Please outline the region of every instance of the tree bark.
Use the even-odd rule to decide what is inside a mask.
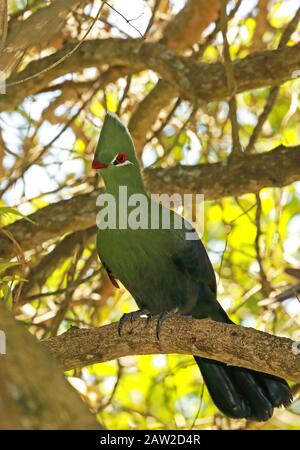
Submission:
[[[127,40],[110,38],[111,39],[93,40],[83,42],[76,52],[72,54],[59,64],[52,68],[50,67],[73,50],[75,44],[68,44],[61,50],[51,55],[29,63],[26,68],[7,80],[7,94],[0,97],[0,111],[13,110],[28,96],[43,90],[55,79],[68,73],[78,71],[78,67],[82,69],[107,65],[112,66],[122,66],[127,68],[128,73],[152,70],[174,86],[176,95],[180,94],[183,99],[196,103],[200,100],[208,101],[224,99],[229,95],[227,86],[225,69],[222,63],[215,63],[211,64],[194,61],[192,58],[180,56],[170,49],[160,44],[143,42],[138,39]],[[233,62],[237,93],[257,88],[281,84],[293,77],[300,64],[300,44],[293,46],[251,54],[244,58]],[[28,79],[20,84],[13,85],[12,83]],[[39,75],[44,69],[48,69]]]
[[[162,326],[159,341],[156,337],[157,318],[148,319],[135,318],[124,323],[121,338],[118,333],[118,324],[114,323],[97,328],[86,329],[72,328],[62,335],[42,341],[42,343],[61,364],[67,370],[107,361],[128,355],[165,354],[179,353],[195,355],[217,360],[232,365],[239,366],[275,375],[298,382],[300,381],[300,342],[298,346],[288,338],[274,336],[267,333],[240,326],[225,324],[206,319],[198,320],[178,315],[174,315],[165,319]]]
[[[5,45],[7,34],[7,26],[8,22],[7,11],[7,0],[0,0],[0,56],[1,58],[1,53]]]
[[[218,18],[220,6],[220,0],[210,0],[208,3],[207,0],[188,0],[185,5],[177,15],[173,19],[168,22],[163,32],[163,36],[160,42],[175,51],[181,52],[190,47],[199,41],[203,32],[207,26]]]
[[[41,51],[51,46],[56,46],[59,41],[62,42],[64,38],[64,34],[67,30],[66,20],[72,9],[74,10],[80,4],[80,0],[60,0],[38,9],[29,16],[26,20],[18,21],[9,24],[9,28],[5,47],[3,52],[0,56],[0,68],[8,76],[17,65],[25,52],[33,49]],[[7,1],[0,0],[0,4]],[[0,9],[0,21],[2,15]]]
[[[0,354],[0,429],[98,429],[99,425],[75,391],[65,379],[61,369],[55,360],[49,354],[21,324],[14,320],[10,314],[5,308],[2,302],[0,302],[0,330],[6,334],[6,354]]]

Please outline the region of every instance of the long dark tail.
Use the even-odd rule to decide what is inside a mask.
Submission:
[[[288,385],[285,380],[274,376],[234,366],[229,366],[214,360],[210,360],[205,358],[195,357],[196,362],[201,370],[202,375],[212,399],[221,412],[230,417],[237,418],[244,418],[259,421],[266,421],[272,416],[274,407],[282,406],[288,406],[292,400],[291,392]]]
[[[228,366],[225,364],[217,361],[194,356],[196,362],[199,367],[207,387],[212,399],[221,412],[230,417],[237,418],[244,418],[259,421],[266,421],[272,416],[274,407],[287,406],[292,402],[292,395],[289,386],[285,380],[275,376],[255,371],[234,366]],[[215,300],[212,318],[215,320],[233,324],[219,303]]]

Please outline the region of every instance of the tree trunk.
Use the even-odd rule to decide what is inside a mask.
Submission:
[[[1,333],[2,340],[2,353],[6,346],[6,354],[0,354],[0,429],[95,429],[100,428],[95,419],[73,389],[64,378],[62,370],[47,352],[26,329],[23,325],[14,320],[1,302],[0,304],[0,330],[5,333],[6,343],[3,342],[5,334]]]

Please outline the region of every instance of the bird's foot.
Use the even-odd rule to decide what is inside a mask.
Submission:
[[[147,320],[148,321],[151,317],[151,313],[146,309],[139,309],[141,310],[134,311],[130,313],[127,313],[123,314],[123,315],[119,321],[118,326],[118,333],[119,337],[121,337],[122,329],[126,321],[127,322],[129,320],[131,324],[135,318],[142,318]]]
[[[162,325],[162,324],[166,318],[171,316],[177,314],[179,310],[179,308],[175,308],[169,311],[166,311],[160,314],[159,315],[156,327],[156,335],[158,341],[160,338],[160,333]]]

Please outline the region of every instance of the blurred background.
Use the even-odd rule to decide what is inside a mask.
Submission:
[[[109,280],[98,259],[95,247],[95,227],[93,222],[95,198],[89,196],[102,184],[91,169],[93,154],[106,111],[116,112],[129,127],[144,171],[225,161],[233,148],[227,94],[209,94],[194,101],[178,92],[164,75],[168,73],[155,58],[167,49],[184,58],[218,67],[224,59],[219,1],[144,0],[110,0],[99,13],[100,1],[70,1],[10,0],[8,4],[7,52],[0,55],[1,69],[8,77],[5,94],[0,95],[0,221],[3,228],[20,219],[20,227],[11,237],[14,254],[0,249],[0,295],[39,340],[60,334],[72,326],[96,327],[119,320],[122,314],[137,309],[134,301],[123,288],[116,290]],[[223,197],[219,195],[205,202],[203,240],[215,269],[218,281],[218,300],[236,323],[300,341],[300,181],[283,187],[267,188],[240,196]],[[68,372],[67,377],[103,426],[112,429],[299,429],[300,400],[285,410],[277,410],[270,422],[261,424],[224,418],[213,405],[191,356],[156,355],[124,358]],[[300,69],[292,75],[286,76],[286,83],[270,88],[270,80],[250,90],[251,81],[245,79],[245,87],[236,95],[239,137],[242,150],[257,154],[271,150],[282,144],[287,147],[300,145]],[[293,46],[299,43],[300,29],[295,16],[299,15],[299,2],[294,0],[237,0],[228,2],[228,42],[232,61],[243,58],[252,53],[276,50],[287,27],[291,26],[285,45]],[[36,234],[26,235],[32,224],[23,217],[44,209],[36,225]],[[149,45],[145,51],[145,60],[138,55],[142,45]],[[292,387],[297,400],[300,385]],[[56,210],[48,208],[54,204],[60,205]],[[122,48],[119,39],[127,43]]]

